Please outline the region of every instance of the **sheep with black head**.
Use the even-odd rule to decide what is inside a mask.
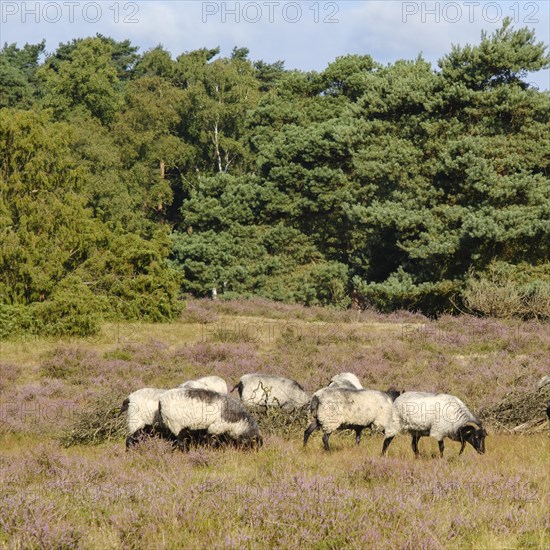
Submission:
[[[453,395],[422,392],[405,392],[395,399],[393,405],[391,422],[385,432],[382,454],[385,454],[393,438],[400,432],[408,432],[412,437],[412,447],[415,457],[419,457],[418,442],[422,436],[433,436],[438,442],[441,459],[443,457],[445,437],[461,443],[459,455],[464,451],[466,443],[470,443],[479,454],[483,454],[485,450],[485,438],[487,434],[480,421],[474,416],[460,399]]]

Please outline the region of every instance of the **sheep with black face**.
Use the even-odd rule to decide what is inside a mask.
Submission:
[[[175,388],[166,392],[160,397],[158,409],[162,424],[176,437],[180,449],[187,450],[189,440],[196,440],[202,436],[231,442],[241,448],[258,448],[263,444],[257,423],[240,402],[226,395],[203,389],[197,389]]]
[[[459,455],[463,453],[466,443],[470,443],[479,454],[484,454],[486,432],[481,423],[469,410],[461,400],[453,395],[422,392],[405,392],[395,399],[393,406],[391,422],[385,432],[382,454],[385,454],[393,438],[399,433],[405,431],[412,435],[412,447],[415,457],[419,457],[418,442],[422,436],[432,436],[438,441],[440,457],[443,457],[445,436],[461,443]]]

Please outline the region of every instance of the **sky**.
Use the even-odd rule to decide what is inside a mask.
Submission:
[[[483,29],[490,33],[500,27],[505,16],[511,17],[514,26],[535,29],[538,40],[550,45],[550,1],[440,1],[436,2],[359,0],[332,1],[318,0],[198,1],[194,0],[96,1],[57,0],[53,1],[20,1],[0,0],[0,43],[37,43],[45,38],[48,52],[54,51],[59,44],[77,38],[102,34],[118,40],[128,39],[143,52],[160,44],[175,56],[194,49],[221,47],[221,56],[227,56],[235,46],[249,48],[251,60],[263,60],[268,63],[283,60],[287,69],[322,70],[337,57],[348,54],[369,54],[379,63],[386,64],[401,59],[414,59],[420,54],[435,67],[438,59],[450,52],[453,44],[478,44]],[[528,75],[527,80],[542,90],[550,90],[550,70]]]

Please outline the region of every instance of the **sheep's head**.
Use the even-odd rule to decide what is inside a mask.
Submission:
[[[385,392],[392,400],[393,401],[403,393],[404,393],[404,389],[403,391],[400,391],[393,387],[391,387]]]
[[[251,437],[244,437],[239,440],[238,445],[241,449],[250,450],[259,450],[263,445],[263,439],[261,435],[258,434]]]
[[[467,442],[472,445],[479,454],[485,454],[485,438],[487,434],[486,430],[482,427],[481,423],[472,422],[468,422],[459,429],[460,440]]]
[[[259,450],[263,445],[263,439],[261,435],[258,435],[253,437],[250,444],[252,449],[255,450]]]

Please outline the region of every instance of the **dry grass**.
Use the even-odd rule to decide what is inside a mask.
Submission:
[[[305,451],[299,442],[269,435],[262,450],[245,454],[232,449],[218,450],[202,449],[186,454],[171,451],[163,441],[151,440],[134,452],[126,453],[119,443],[63,449],[51,442],[18,441],[2,451],[3,473],[8,482],[3,493],[3,542],[16,546],[66,547],[111,548],[294,548],[298,546],[310,548],[546,548],[548,543],[548,456],[550,447],[547,435],[514,436],[498,434],[489,436],[487,454],[480,458],[470,447],[458,458],[458,445],[448,444],[446,459],[438,460],[435,441],[421,440],[421,459],[413,460],[408,438],[398,436],[387,458],[380,458],[381,436],[367,437],[358,448],[350,436],[334,436],[334,451],[325,454],[318,436],[314,436]],[[32,504],[34,513],[29,517],[27,504]]]

